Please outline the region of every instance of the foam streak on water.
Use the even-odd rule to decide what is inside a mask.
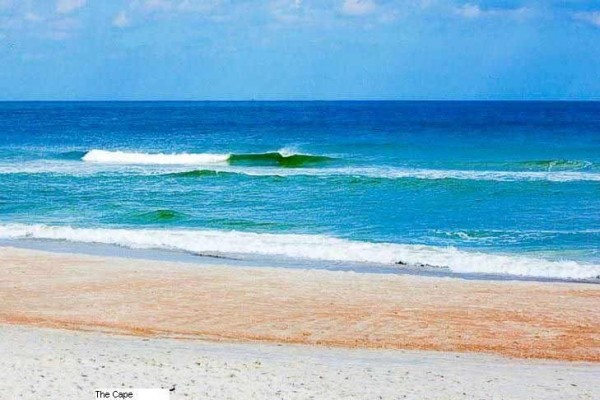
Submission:
[[[0,174],[57,174],[74,176],[112,173],[137,175],[178,174],[182,176],[218,175],[218,171],[250,176],[292,177],[296,176],[319,177],[358,177],[397,180],[406,179],[439,180],[447,179],[502,182],[521,181],[575,182],[577,181],[600,182],[600,173],[568,171],[510,171],[417,169],[385,167],[354,167],[313,169],[309,168],[273,168],[268,164],[264,167],[246,166],[228,166],[230,156],[214,154],[180,154],[174,155],[160,154],[147,154],[136,157],[130,156],[137,153],[126,153],[124,157],[109,157],[107,161],[102,161],[102,156],[83,159],[93,165],[84,166],[61,162],[33,162],[20,165],[8,165],[0,166]],[[195,170],[183,169],[177,166],[195,165],[204,168]],[[242,162],[243,157],[238,157],[232,164]],[[216,168],[214,164],[224,164]]]

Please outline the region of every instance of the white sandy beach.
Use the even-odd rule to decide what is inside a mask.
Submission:
[[[210,343],[203,341],[128,337],[103,334],[2,325],[0,329],[0,371],[4,372],[0,384],[0,399],[42,399],[50,391],[71,399],[92,399],[94,389],[109,387],[138,388],[142,387],[169,388],[176,384],[176,390],[171,399],[592,399],[598,395],[597,378],[600,373],[600,365],[594,364],[501,358],[496,356],[445,352],[335,349],[320,347],[288,345]]]
[[[597,299],[600,294],[598,285],[557,282],[470,281],[450,278],[196,265],[181,263],[58,253],[0,247],[0,396],[1,400],[54,398],[93,399],[95,390],[110,388],[176,388],[172,399],[592,399],[600,395],[595,382],[600,374],[600,355]]]

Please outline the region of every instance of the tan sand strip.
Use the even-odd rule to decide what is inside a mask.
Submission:
[[[4,247],[0,249],[0,323],[32,325],[146,335],[181,336],[217,340],[244,340],[327,345],[331,346],[477,352],[488,352],[517,357],[591,361],[600,361],[600,286],[590,284],[520,282],[467,281],[458,279],[264,268],[208,267],[179,263],[61,254]]]

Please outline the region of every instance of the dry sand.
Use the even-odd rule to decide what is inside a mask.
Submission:
[[[591,284],[493,281],[469,281],[458,279],[289,269],[204,266],[190,264],[52,253],[0,247],[0,323],[99,331],[147,336],[168,336],[231,341],[260,341],[334,346],[352,348],[376,348],[498,353],[505,356],[600,362],[600,286]]]
[[[321,347],[289,345],[210,343],[197,340],[150,339],[6,325],[0,325],[0,399],[13,400],[66,399],[91,400],[95,390],[103,388],[169,388],[176,384],[171,400],[186,399],[389,399],[544,399],[598,399],[597,379],[600,374],[600,365],[536,360],[508,359],[490,355],[418,351],[365,350],[333,349]]]

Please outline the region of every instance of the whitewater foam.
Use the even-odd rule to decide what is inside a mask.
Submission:
[[[398,263],[416,266],[425,265],[432,267],[446,268],[457,273],[481,273],[567,279],[593,279],[600,276],[600,265],[580,263],[573,261],[555,261],[516,255],[505,255],[465,251],[452,247],[363,242],[318,235],[252,233],[235,231],[119,229],[95,228],[91,229],[62,226],[11,224],[0,225],[0,239],[22,239],[27,238],[116,245],[138,249],[159,249],[183,251],[192,253],[239,254],[288,257],[289,258],[338,262],[350,262],[394,265]]]
[[[149,153],[114,151],[99,150],[93,149],[81,157],[82,161],[105,164],[134,165],[205,165],[218,164],[268,166],[275,166],[287,168],[296,168],[309,166],[333,160],[329,157],[306,154],[293,153],[288,149],[283,149],[275,152],[257,153],[230,153],[226,154],[208,153],[174,153],[170,154],[158,153]]]
[[[166,165],[194,165],[226,163],[231,155],[228,154],[221,154],[201,153],[197,154],[181,153],[166,154],[162,153],[146,153],[132,152],[114,151],[98,150],[94,149],[86,153],[82,158],[83,161],[89,162],[113,164],[137,164]]]

